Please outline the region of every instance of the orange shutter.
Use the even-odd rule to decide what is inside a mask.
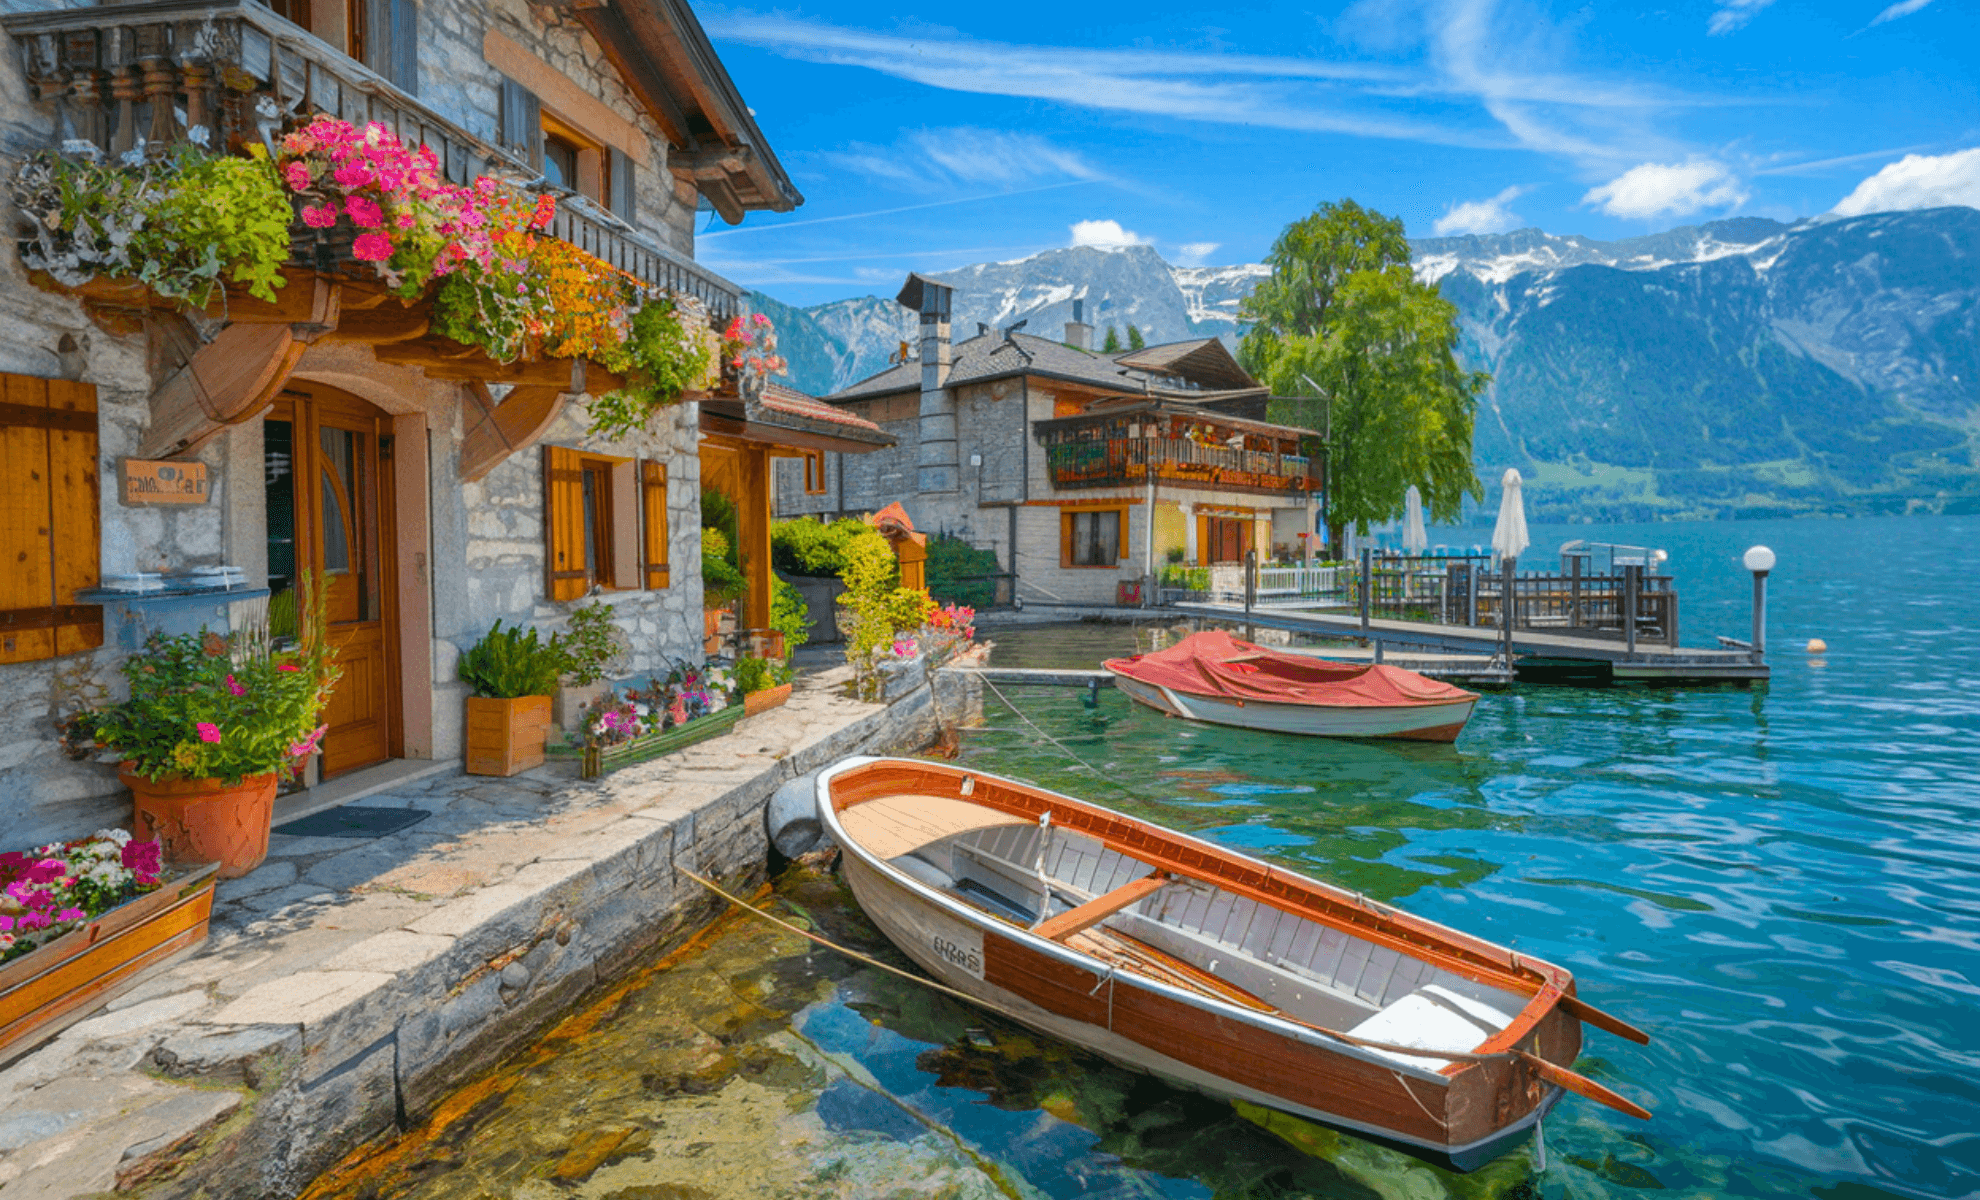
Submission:
[[[0,559],[9,569],[0,573],[0,662],[23,662],[76,653],[104,643],[101,606],[76,603],[76,593],[99,584],[100,513],[98,492],[96,391],[91,384],[0,374]]]
[[[1070,568],[1073,564],[1073,545],[1074,515],[1068,511],[1061,511],[1061,568]]]
[[[1117,511],[1117,559],[1126,560],[1129,556],[1129,509],[1124,508]]]
[[[666,466],[663,462],[648,460],[641,463],[640,482],[643,538],[644,586],[649,589],[662,589],[669,586],[669,541]]]
[[[587,577],[584,564],[582,469],[578,453],[566,447],[546,446],[544,450],[544,507],[543,516],[546,544],[547,593],[552,601],[579,600],[587,591]]]

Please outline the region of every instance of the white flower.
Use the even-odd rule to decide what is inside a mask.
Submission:
[[[650,711],[649,706],[642,704],[635,704],[632,706],[636,715],[642,719],[650,715]]]
[[[601,736],[605,735],[608,731],[608,727],[604,721],[601,720],[594,723],[591,731],[595,734]]]
[[[186,139],[203,148],[209,146],[211,139],[211,132],[208,126],[202,124],[189,126],[186,132]]]
[[[91,836],[96,839],[104,839],[115,843],[120,848],[132,841],[132,836],[128,831],[121,829],[100,829]]]

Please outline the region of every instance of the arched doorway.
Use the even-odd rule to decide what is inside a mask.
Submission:
[[[297,575],[305,569],[322,573],[330,638],[341,674],[326,711],[321,773],[327,778],[404,753],[398,682],[399,638],[395,557],[392,417],[370,403],[326,384],[298,383],[285,390],[263,420],[271,629],[278,637],[296,630]]]

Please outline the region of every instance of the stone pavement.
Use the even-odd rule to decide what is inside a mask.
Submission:
[[[465,1078],[491,1064],[636,958],[682,941],[718,909],[674,864],[733,881],[761,878],[767,853],[761,809],[778,784],[852,753],[916,749],[933,736],[935,709],[926,685],[886,707],[845,698],[845,668],[802,679],[788,705],[740,723],[731,734],[591,782],[577,780],[575,764],[554,763],[511,779],[439,776],[359,800],[364,805],[421,808],[432,815],[395,835],[368,840],[274,836],[268,861],[249,876],[220,884],[208,941],[97,1013],[0,1070],[0,1200],[43,1200],[125,1189],[158,1196],[288,1197],[360,1141],[423,1114]],[[943,716],[959,717],[944,692]]]

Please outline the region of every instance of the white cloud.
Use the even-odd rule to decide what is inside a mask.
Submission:
[[[1734,32],[1748,24],[1758,13],[1771,5],[1775,0],[1722,0],[1720,7],[1712,14],[1708,22],[1708,35],[1721,36]],[[1921,4],[1930,0],[1920,0]]]
[[[1118,221],[1110,219],[1076,221],[1070,228],[1070,245],[1076,247],[1089,247],[1106,250],[1118,250],[1132,246],[1149,244],[1152,240],[1123,228]]]
[[[947,192],[960,185],[1010,188],[1052,180],[1098,181],[1106,176],[1080,154],[1035,135],[965,127],[912,130],[887,147],[855,142],[842,151],[828,151],[817,156],[835,166],[918,191]]]
[[[1207,261],[1210,255],[1220,248],[1221,243],[1213,242],[1194,242],[1177,245],[1174,264],[1180,266],[1201,266]]]
[[[1941,156],[1908,155],[1864,180],[1832,210],[1838,216],[1853,216],[1871,212],[1895,211],[1961,205],[1980,208],[1980,146]]]
[[[1465,234],[1499,233],[1518,227],[1522,220],[1507,207],[1524,189],[1514,185],[1487,199],[1454,203],[1445,214],[1433,223],[1433,232],[1440,237]]]
[[[1899,0],[1883,10],[1870,22],[1871,26],[1878,25],[1914,14],[1929,5],[1934,0]]]
[[[1644,219],[1663,216],[1685,216],[1707,208],[1736,207],[1749,197],[1741,181],[1725,166],[1712,161],[1699,160],[1678,164],[1643,163],[1605,184],[1592,189],[1583,197],[1582,203],[1594,205],[1608,215],[1628,219]]]

